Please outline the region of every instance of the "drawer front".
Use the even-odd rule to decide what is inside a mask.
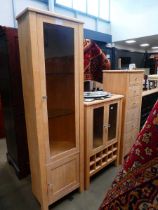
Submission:
[[[132,132],[136,130],[139,131],[140,124],[139,119],[134,119],[136,120],[130,121],[126,123],[125,124],[124,132],[127,133],[129,132],[134,133]]]
[[[140,85],[136,85],[138,86],[129,86],[127,93],[127,96],[130,97],[138,96],[142,96],[142,86]]]
[[[77,155],[75,156],[63,159],[52,165],[47,168],[48,184],[48,192],[49,202],[50,204],[55,201],[61,198],[70,192],[79,187],[79,156]]]
[[[126,106],[127,110],[137,107],[140,107],[141,105],[141,103],[142,97],[138,96],[133,96],[135,97],[127,97],[126,100]]]
[[[143,83],[143,74],[137,74],[133,73],[132,75],[132,72],[129,76],[129,85],[142,85]]]
[[[133,145],[134,144],[138,134],[138,132],[133,130],[133,132],[132,133],[128,133],[124,135],[124,145],[123,148],[124,146],[123,151],[124,156],[127,155]]]
[[[141,115],[140,110],[140,108],[138,107],[130,109],[128,109],[126,111],[125,122],[134,121],[137,119],[140,119],[140,113]]]

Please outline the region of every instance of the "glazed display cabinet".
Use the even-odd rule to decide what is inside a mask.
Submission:
[[[109,98],[102,100],[98,100],[90,102],[84,102],[85,118],[85,188],[88,189],[90,182],[90,178],[99,171],[111,163],[115,161],[116,165],[118,164],[119,160],[120,140],[121,122],[122,104],[122,100],[123,96],[119,95],[114,95]]]
[[[34,194],[40,203],[42,210],[47,210],[49,205],[74,190],[78,188],[82,191],[84,183],[83,164],[83,23],[75,19],[72,19],[49,12],[28,8],[21,13],[17,18],[18,22],[18,28],[23,87],[25,110],[28,139],[30,163],[31,167],[32,185],[32,189]]]

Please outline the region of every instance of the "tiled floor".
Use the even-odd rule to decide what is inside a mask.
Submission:
[[[18,180],[16,176],[12,167],[7,163],[6,158],[6,147],[5,140],[0,140],[0,210],[40,210],[40,206],[34,197],[31,191],[31,181],[30,176],[22,180]],[[106,191],[109,187],[118,170],[118,168],[112,165],[105,170],[98,174],[93,178],[91,182],[90,189],[81,193],[77,191],[74,192],[65,197],[51,206],[50,205],[50,210],[97,210],[103,199]]]

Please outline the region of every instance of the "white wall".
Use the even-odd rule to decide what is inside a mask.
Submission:
[[[97,29],[97,31],[108,34],[111,34],[111,24],[110,23],[106,23],[105,21],[98,20]]]
[[[153,35],[158,33],[157,20],[158,22],[158,0],[111,0],[111,32],[114,43],[116,41],[123,40],[140,37]]]

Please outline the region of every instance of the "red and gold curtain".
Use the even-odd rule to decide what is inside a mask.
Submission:
[[[107,58],[106,56],[96,43],[94,41],[85,39],[84,42],[84,79],[87,80],[93,80],[98,82],[102,82],[102,70],[107,70],[111,68],[111,66],[110,62]]]

